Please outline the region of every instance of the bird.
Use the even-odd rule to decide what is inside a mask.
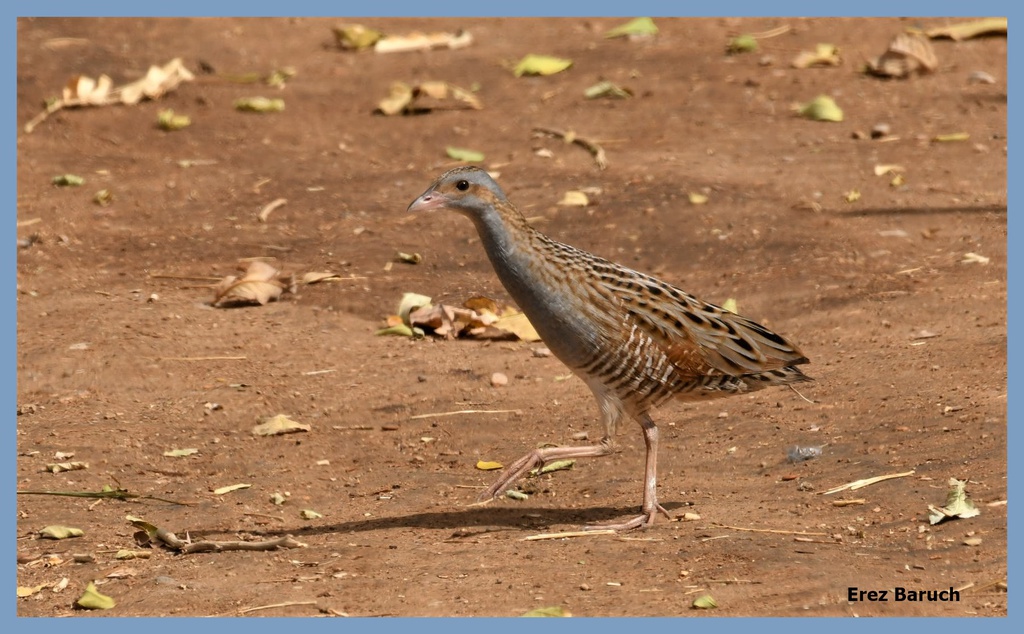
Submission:
[[[669,400],[699,401],[813,380],[796,367],[810,361],[790,340],[747,318],[700,299],[664,281],[551,238],[532,227],[487,171],[475,166],[461,166],[443,173],[407,209],[417,214],[448,210],[467,216],[475,226],[484,249],[501,283],[534,327],[548,349],[590,388],[598,404],[605,430],[597,444],[538,448],[510,464],[481,496],[482,502],[500,496],[531,469],[559,460],[607,456],[613,452],[613,438],[620,422],[627,416],[640,424],[646,448],[642,513],[625,521],[584,527],[620,531],[649,528],[658,514],[671,517],[657,499],[658,429],[649,412]]]

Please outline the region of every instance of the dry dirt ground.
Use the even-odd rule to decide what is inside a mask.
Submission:
[[[908,80],[883,81],[857,72],[904,28],[949,23],[940,19],[664,19],[654,41],[608,40],[602,34],[621,19],[585,19],[361,20],[390,31],[469,29],[476,41],[462,50],[380,55],[337,50],[328,19],[23,19],[18,22],[17,115],[22,125],[74,74],[110,74],[116,83],[137,79],[152,65],[180,56],[197,77],[156,102],[60,112],[18,140],[18,490],[97,491],[106,485],[187,503],[18,495],[18,586],[47,586],[16,604],[22,616],[66,616],[90,580],[117,603],[106,615],[227,615],[279,603],[250,615],[515,615],[553,605],[580,616],[681,615],[1006,615],[1006,454],[1007,38],[935,41],[938,72]],[[797,340],[811,360],[812,384],[706,403],[664,406],[655,416],[663,431],[658,495],[673,516],[642,532],[540,541],[523,538],[633,515],[641,502],[643,441],[634,423],[620,431],[617,454],[520,483],[530,499],[470,506],[496,474],[477,470],[477,460],[511,461],[540,443],[571,444],[602,433],[593,396],[555,359],[534,356],[538,343],[425,340],[374,336],[406,290],[457,305],[474,294],[506,299],[469,222],[457,215],[408,216],[404,209],[451,162],[443,153],[448,145],[480,150],[513,200],[549,235],[665,279],[712,302],[736,298],[740,311]],[[238,259],[272,255],[286,272],[335,271],[344,279],[310,286],[265,307],[212,308],[208,280],[234,273]],[[484,109],[387,118],[371,112],[395,81],[441,80],[476,90]],[[128,514],[193,540],[267,540],[291,534],[305,549],[184,554],[136,545]],[[941,505],[952,477],[965,479],[980,516],[928,525],[928,504]],[[529,52],[571,57],[573,68],[551,77],[515,78],[506,65]],[[599,171],[585,149],[531,133],[536,125],[569,130],[605,145],[609,167]],[[795,117],[791,105],[828,93],[846,112],[841,124]],[[798,70],[789,61],[822,41],[841,47],[841,66]],[[260,419],[281,413],[312,427],[308,433],[266,438],[250,433]],[[790,26],[750,55],[725,55],[728,37]],[[282,90],[224,79],[289,66],[298,72]],[[285,112],[263,115],[237,112],[232,101],[255,94],[285,99]],[[582,91],[605,78],[632,89],[632,100],[586,100]],[[961,591],[960,601],[895,602],[896,588]],[[173,133],[157,128],[157,113],[166,107],[191,116],[192,126]],[[600,187],[587,209],[556,205],[565,191]],[[909,472],[913,474],[828,496],[826,489],[863,478]],[[85,535],[62,541],[39,539],[39,530],[55,523],[80,528]],[[44,470],[65,451],[89,468],[55,475]],[[790,446],[824,446],[822,457],[797,464],[786,461]],[[849,588],[890,591],[887,601],[848,601]],[[86,178],[83,187],[54,187],[51,178],[69,172]],[[902,165],[905,183],[873,173],[880,163]],[[512,412],[416,418],[465,408]],[[719,605],[708,613],[689,608],[705,592]],[[894,139],[856,138],[884,122]],[[288,200],[263,223],[256,214],[277,197]],[[398,251],[422,254],[421,264],[391,263]],[[122,548],[149,552],[147,559],[115,560]],[[212,490],[239,482],[252,487],[219,496]],[[114,193],[108,207],[91,200],[100,188]],[[963,132],[967,141],[933,142],[934,136]],[[188,458],[163,456],[182,447],[199,449]],[[490,386],[494,371],[510,377],[506,387]],[[971,81],[974,71],[988,73],[995,83]]]

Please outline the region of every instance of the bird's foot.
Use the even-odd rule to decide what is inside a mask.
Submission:
[[[629,520],[623,522],[602,524],[588,525],[581,528],[585,531],[610,530],[621,532],[637,529],[645,529],[653,524],[655,516],[659,513],[670,519],[671,515],[659,504],[655,503],[653,508],[645,511],[641,514]]]
[[[514,482],[534,468],[541,466],[545,463],[545,458],[538,450],[524,456],[508,467],[491,486],[482,493],[478,499],[478,503],[483,503],[504,494],[512,486]]]

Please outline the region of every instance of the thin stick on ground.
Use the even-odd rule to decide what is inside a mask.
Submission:
[[[521,413],[521,410],[515,409],[493,410],[477,410],[471,409],[469,410],[463,410],[435,413],[431,413],[415,415],[408,418],[412,420],[456,415],[473,414],[480,414]]]
[[[296,606],[317,605],[317,601],[293,601],[289,602],[286,602],[252,607],[240,609],[236,612],[240,615],[263,610]]]
[[[19,490],[15,492],[19,495],[46,495],[91,498],[130,500],[128,499],[149,500],[179,505],[192,505],[192,503],[166,499],[154,496],[133,494],[123,489],[115,489],[103,491],[56,491],[34,490]]]
[[[820,494],[828,495],[847,490],[855,490],[880,482],[891,479],[906,477],[916,474],[914,470],[905,472],[878,476],[859,480],[848,483],[823,492]]]
[[[247,356],[199,356],[195,357],[158,357],[157,360],[168,361],[184,361],[188,362],[209,361],[225,361],[246,360]]]
[[[771,529],[761,529],[723,525],[718,525],[719,528],[748,532],[766,533],[773,534],[792,535],[815,536],[827,536],[827,533],[819,532],[798,531]]]
[[[149,277],[153,279],[167,279],[176,280],[199,281],[219,282],[222,278],[218,277],[198,276],[175,275],[167,274],[158,274],[150,273]]]
[[[565,142],[575,144],[587,150],[594,158],[595,162],[599,169],[604,170],[607,166],[607,162],[604,149],[595,142],[579,136],[570,131],[562,131],[554,129],[542,127],[536,127],[532,129],[536,133],[563,139]]]
[[[568,538],[587,537],[603,535],[614,535],[617,531],[610,529],[600,529],[602,530],[578,531],[551,533],[546,533],[529,536],[521,539],[521,541],[532,541],[556,539]]]

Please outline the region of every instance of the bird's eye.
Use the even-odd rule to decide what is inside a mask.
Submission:
[[[455,187],[460,191],[467,191],[469,188],[469,182],[465,180],[461,180],[456,183]]]

